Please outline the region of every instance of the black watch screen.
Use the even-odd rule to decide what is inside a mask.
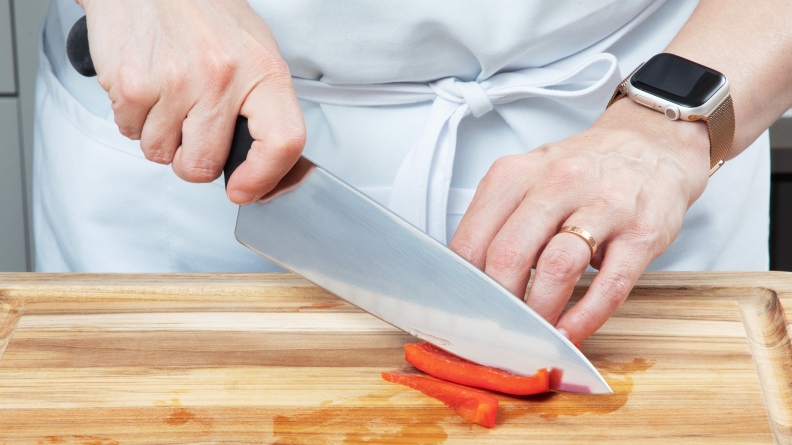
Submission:
[[[653,57],[642,66],[631,78],[631,84],[636,88],[682,106],[693,108],[703,105],[726,83],[726,77],[719,72],[673,54],[662,53]]]

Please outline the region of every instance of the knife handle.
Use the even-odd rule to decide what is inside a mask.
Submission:
[[[91,57],[88,36],[88,32],[86,16],[83,16],[74,24],[69,33],[66,44],[67,53],[70,63],[78,73],[86,77],[93,77],[97,74]],[[229,179],[238,166],[244,162],[251,147],[253,140],[248,128],[248,118],[238,115],[230,151],[223,170],[226,188]]]

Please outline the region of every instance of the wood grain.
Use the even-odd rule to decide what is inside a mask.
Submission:
[[[646,274],[619,312],[583,345],[583,350],[615,391],[612,396],[583,396],[557,393],[526,397],[495,395],[501,401],[495,430],[466,423],[437,401],[378,377],[383,369],[418,373],[403,360],[403,345],[413,338],[293,275],[60,275],[0,274],[0,300],[26,310],[0,364],[0,445],[54,443],[92,445],[147,444],[319,444],[694,443],[789,443],[791,348],[783,305],[792,299],[792,273]],[[585,293],[585,285],[575,290],[573,303]]]
[[[224,300],[238,302],[260,302],[264,300],[272,304],[337,302],[342,301],[330,293],[293,274],[287,273],[253,274],[32,274],[0,273],[0,298],[23,300],[28,303],[49,302],[138,302],[142,301],[197,302],[216,302]]]
[[[1,360],[8,345],[20,320],[25,308],[24,302],[11,299],[0,299],[0,360]]]

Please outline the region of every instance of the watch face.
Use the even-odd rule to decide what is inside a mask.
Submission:
[[[632,86],[682,106],[693,108],[703,105],[726,83],[726,78],[721,73],[673,54],[662,53],[655,56],[643,65],[631,78]]]

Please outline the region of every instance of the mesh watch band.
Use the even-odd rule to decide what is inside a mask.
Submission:
[[[710,176],[721,167],[732,146],[735,128],[735,119],[733,103],[730,95],[725,99],[720,106],[703,119],[707,124],[710,143]]]
[[[610,107],[614,103],[623,98],[627,96],[627,92],[626,85],[627,81],[645,64],[642,63],[620,83],[614,92],[608,104],[607,105],[606,109]]]
[[[735,127],[735,117],[732,99],[729,94],[721,104],[706,116],[702,116],[699,120],[706,121],[710,143],[710,171],[709,175],[712,176],[722,165],[731,148],[733,142]],[[628,76],[620,83],[610,100],[606,108],[610,106],[627,95],[626,83],[632,76],[643,64],[642,63]]]

